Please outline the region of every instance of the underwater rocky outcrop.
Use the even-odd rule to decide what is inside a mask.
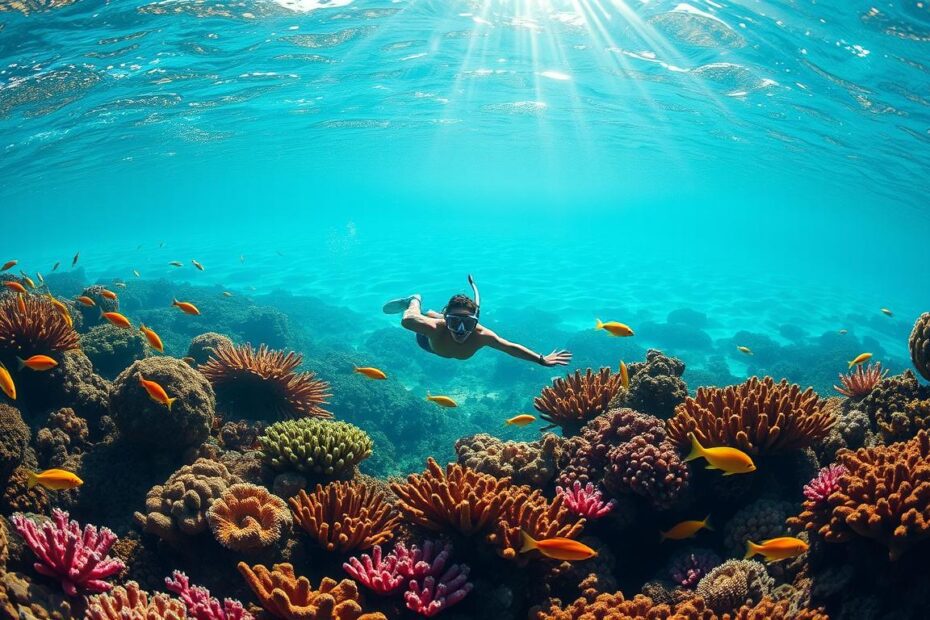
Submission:
[[[147,352],[145,339],[139,332],[128,329],[122,329],[109,324],[102,324],[92,328],[81,337],[81,348],[90,360],[96,372],[106,378],[112,380],[132,363],[147,356]]]

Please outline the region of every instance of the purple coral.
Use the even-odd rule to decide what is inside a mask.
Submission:
[[[397,554],[393,552],[383,556],[380,545],[374,545],[371,555],[363,554],[358,558],[353,557],[343,564],[344,570],[355,580],[375,592],[382,595],[390,595],[402,588],[405,581],[405,575],[400,573],[397,566],[398,562]]]
[[[580,481],[575,480],[572,486],[568,488],[557,486],[556,493],[564,497],[564,504],[574,514],[591,519],[599,519],[612,511],[616,504],[616,500],[604,501],[602,491],[589,482],[583,486]]]
[[[804,486],[803,491],[805,497],[816,505],[821,505],[825,503],[828,497],[839,489],[839,478],[848,471],[844,466],[836,464],[832,464],[818,471],[817,476]]]
[[[721,564],[721,558],[712,551],[704,549],[694,549],[673,557],[669,564],[668,573],[673,582],[679,586],[688,589],[694,589],[702,578],[717,566]]]
[[[174,571],[172,577],[164,579],[167,589],[179,596],[187,608],[187,615],[194,620],[253,620],[253,616],[247,611],[239,601],[231,599],[225,599],[222,604],[210,594],[209,590],[200,586],[192,586],[186,574],[180,571]]]
[[[59,580],[64,591],[69,596],[74,597],[80,593],[99,593],[109,591],[113,585],[105,581],[125,568],[123,562],[106,555],[117,540],[116,536],[110,529],[86,525],[82,531],[77,521],[69,521],[69,513],[55,508],[52,514],[52,521],[40,525],[20,514],[13,515],[10,520],[39,560],[33,567],[39,573]]]

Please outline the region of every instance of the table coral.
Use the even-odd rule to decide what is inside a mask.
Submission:
[[[269,426],[260,438],[261,449],[264,460],[276,471],[295,471],[329,477],[351,474],[356,465],[370,456],[373,446],[371,438],[361,429],[347,422],[309,418],[278,422]]]
[[[276,544],[293,523],[286,502],[269,492],[266,488],[251,484],[239,483],[231,486],[211,505],[206,515],[209,526],[216,540],[226,548],[245,553],[259,551]]]
[[[536,487],[542,487],[552,480],[556,469],[556,462],[561,449],[561,439],[553,433],[546,433],[539,441],[529,442],[505,441],[484,433],[460,438],[455,445],[459,463],[476,471],[490,474],[496,477],[510,477],[514,484],[526,484]]]
[[[724,388],[699,388],[694,398],[689,397],[677,407],[675,414],[667,423],[669,438],[681,449],[690,449],[689,433],[693,432],[704,447],[727,446],[737,448],[753,455],[778,453],[807,447],[826,436],[836,422],[835,413],[831,410],[824,410],[823,403],[810,387],[803,391],[799,387],[784,380],[778,383],[768,376],[763,379],[753,377],[741,384]]]
[[[567,508],[564,496],[559,495],[551,501],[546,499],[540,490],[525,486],[509,487],[507,492],[508,500],[506,509],[501,511],[498,521],[487,538],[489,543],[496,547],[499,554],[506,559],[517,558],[523,545],[522,531],[537,540],[559,537],[564,538],[575,538],[580,535],[586,522]]]
[[[562,427],[563,434],[573,434],[583,424],[608,410],[610,402],[622,388],[620,373],[612,373],[611,368],[602,368],[596,373],[589,368],[584,374],[579,370],[567,377],[554,379],[551,386],[546,386],[534,401],[534,407],[541,413],[541,417],[552,425]]]
[[[930,381],[930,312],[921,315],[916,321],[909,338],[909,349],[912,361],[915,368],[925,380]]]
[[[88,599],[85,620],[184,620],[186,616],[186,608],[183,602],[162,593],[150,594],[142,590],[136,582],[129,581],[125,586],[117,586],[107,593],[94,595]]]

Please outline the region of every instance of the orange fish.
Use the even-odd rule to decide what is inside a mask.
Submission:
[[[20,314],[25,314],[27,310],[26,308],[25,299],[22,294],[17,294],[17,304]]]
[[[124,329],[131,329],[131,322],[123,315],[117,312],[101,312],[100,316],[115,326]]]
[[[584,560],[598,556],[597,551],[577,541],[565,538],[552,538],[536,541],[525,531],[521,530],[523,545],[520,553],[526,553],[533,550],[537,550],[548,558],[564,561],[573,561]]]
[[[706,469],[716,469],[724,471],[724,476],[754,472],[756,468],[750,456],[739,449],[725,446],[705,448],[701,445],[693,433],[689,433],[692,447],[691,451],[684,461],[686,462],[700,458],[704,458],[707,463]]]
[[[165,406],[171,411],[172,406],[176,399],[177,398],[169,398],[164,388],[154,381],[146,380],[140,377],[140,384],[146,391],[152,401]]]
[[[17,358],[19,371],[24,368],[28,368],[34,371],[47,371],[57,366],[58,362],[49,356],[43,355],[34,355],[26,359]]]
[[[15,385],[9,372],[1,362],[0,364],[0,389],[12,400],[16,400],[16,390]]]
[[[100,295],[106,299],[111,300],[117,300],[117,294],[107,289],[101,289]]]
[[[38,485],[50,490],[66,490],[75,488],[80,486],[84,483],[78,476],[71,472],[61,469],[49,469],[40,473],[30,472],[27,473],[27,488],[31,489]]]
[[[628,325],[614,321],[603,323],[600,319],[596,319],[596,325],[595,329],[599,330],[602,329],[606,331],[613,336],[618,337],[628,337],[634,335],[634,331]]]
[[[451,398],[447,396],[433,396],[428,393],[426,399],[427,400],[435,403],[443,407],[450,408],[457,407],[457,403]]]
[[[508,419],[504,423],[504,425],[516,426],[520,426],[520,427],[528,425],[532,423],[536,420],[536,417],[530,414],[520,414]]]
[[[196,260],[192,259],[192,263],[195,267],[196,268],[201,271],[204,271],[204,268],[202,264]]]
[[[774,562],[799,556],[808,550],[809,546],[806,542],[800,539],[792,537],[781,537],[763,541],[761,544],[756,544],[751,541],[747,540],[746,545],[746,553],[743,559],[748,559],[758,554],[763,556],[767,562]]]
[[[9,260],[0,267],[0,272],[6,271],[18,264],[18,260]]]
[[[18,282],[10,280],[3,283],[5,287],[17,293],[24,294],[28,294],[28,291]]]
[[[74,299],[86,307],[92,307],[96,305],[93,299],[87,296],[80,296]]]
[[[371,379],[378,380],[383,380],[387,378],[387,376],[384,372],[377,368],[371,367],[355,367],[354,372],[365,376]]]
[[[172,305],[177,307],[186,314],[193,315],[200,315],[200,312],[196,306],[191,303],[187,302],[182,302],[175,299],[172,303]]]
[[[160,352],[164,352],[164,349],[162,341],[156,332],[142,324],[139,329],[144,335],[150,346],[154,349]]]
[[[682,540],[690,538],[694,536],[702,529],[707,529],[712,531],[713,529],[709,524],[709,516],[702,521],[692,520],[683,521],[677,524],[665,532],[660,532],[660,543],[666,539],[673,540]]]
[[[57,299],[48,292],[47,296],[50,302],[65,321],[69,327],[73,327],[73,321],[69,309],[64,303]]]

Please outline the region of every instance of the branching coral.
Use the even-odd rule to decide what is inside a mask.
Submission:
[[[924,379],[930,382],[930,312],[921,315],[916,321],[909,338],[909,348],[913,365]]]
[[[608,410],[610,402],[623,387],[620,373],[612,373],[609,368],[602,368],[597,374],[589,368],[584,375],[580,370],[564,378],[556,378],[551,385],[544,388],[539,396],[534,401],[535,408],[541,413],[541,417],[552,424],[563,428],[563,433],[573,431],[586,422]]]
[[[284,501],[269,492],[266,488],[251,484],[240,483],[231,486],[212,504],[207,512],[207,521],[216,540],[226,548],[245,553],[259,551],[274,545],[291,525],[291,515]]]
[[[171,578],[165,578],[165,585],[172,592],[178,595],[185,605],[188,616],[193,620],[253,620],[253,616],[247,612],[239,601],[232,599],[225,599],[222,603],[211,595],[207,589],[201,586],[193,586],[184,572],[174,571]]]
[[[293,352],[287,353],[271,350],[263,345],[256,349],[247,344],[242,346],[223,346],[213,351],[209,360],[199,368],[216,390],[222,410],[231,412],[239,417],[262,418],[268,413],[281,418],[310,417],[328,418],[333,416],[323,408],[329,396],[329,385],[310,372],[295,372],[302,361],[302,356]]]
[[[131,581],[124,586],[117,586],[107,593],[91,596],[88,600],[85,620],[183,620],[186,616],[186,609],[183,602],[161,593],[151,595],[141,589],[136,582]]]
[[[260,439],[262,454],[266,462],[277,471],[294,471],[331,477],[346,473],[350,474],[355,466],[371,454],[373,443],[368,435],[359,428],[346,422],[308,418],[275,423],[268,427]]]
[[[382,613],[365,613],[360,604],[360,596],[357,586],[353,581],[346,579],[339,582],[328,578],[322,580],[318,589],[313,589],[307,577],[296,577],[292,564],[275,564],[271,570],[262,565],[251,567],[240,561],[238,569],[266,611],[273,616],[282,620],[387,620]]]
[[[837,456],[838,464],[847,470],[836,479],[836,490],[825,498],[806,499],[801,514],[788,520],[789,525],[815,532],[829,542],[845,542],[856,536],[874,539],[887,547],[890,559],[896,560],[916,542],[930,537],[930,435],[925,431],[920,431],[917,436],[906,442],[851,451],[843,451]]]
[[[547,500],[538,489],[521,486],[509,488],[507,507],[501,514],[497,523],[488,537],[488,541],[497,548],[499,554],[506,559],[513,559],[517,557],[522,546],[522,537],[521,532],[525,532],[535,539],[540,540],[557,537],[564,538],[575,538],[581,534],[586,521],[573,513],[566,507],[564,496],[560,495],[551,501]]]
[[[563,496],[566,507],[574,514],[592,520],[598,519],[610,513],[616,505],[616,500],[604,501],[602,491],[590,482],[583,486],[580,481],[575,480],[571,487],[556,487],[557,495]]]
[[[836,391],[850,398],[861,398],[869,394],[887,374],[888,370],[883,370],[880,363],[865,366],[859,365],[853,370],[847,373],[837,375],[843,387],[833,386]]]
[[[325,486],[319,485],[310,495],[303,491],[288,501],[297,523],[325,549],[330,552],[344,553],[356,550],[363,550],[390,540],[401,518],[387,500],[385,494],[362,482],[332,482]]]
[[[459,463],[476,471],[490,474],[496,477],[510,477],[514,484],[526,484],[536,487],[543,487],[555,476],[556,461],[561,449],[561,439],[552,433],[546,433],[540,440],[533,442],[504,441],[490,435],[482,433],[459,439],[455,445]]]
[[[0,572],[2,572],[6,565],[7,560],[9,556],[9,539],[7,530],[3,519],[0,517]]]
[[[398,498],[398,506],[406,519],[434,531],[452,530],[467,535],[484,532],[495,526],[501,514],[510,509],[514,498],[509,492],[510,482],[508,478],[499,479],[487,474],[482,474],[456,464],[448,464],[445,471],[430,457],[425,473],[408,476],[405,483],[393,482],[389,486]]]
[[[69,521],[69,513],[56,509],[52,513],[52,521],[39,525],[19,513],[10,518],[12,524],[23,538],[38,560],[33,566],[38,573],[59,580],[65,593],[73,597],[81,593],[107,592],[112,586],[107,580],[125,568],[123,563],[106,555],[118,538],[108,529],[87,525],[82,531],[77,521]]]
[[[848,471],[843,465],[832,464],[827,467],[823,468],[818,472],[817,476],[804,486],[803,491],[804,497],[811,503],[812,507],[821,507],[826,506],[827,498],[833,493],[839,490],[839,478]]]
[[[829,620],[829,617],[822,608],[812,609],[805,608],[797,609],[792,607],[791,601],[785,599],[777,600],[771,597],[765,597],[755,605],[745,605],[739,608],[735,614],[728,615],[722,620]]]
[[[709,608],[720,614],[733,612],[744,605],[755,605],[771,592],[775,581],[768,575],[764,566],[757,562],[749,560],[729,560],[714,569],[699,581],[695,593],[703,598]]]
[[[785,379],[776,384],[770,376],[763,379],[753,377],[743,384],[721,388],[699,388],[695,397],[689,397],[676,408],[676,413],[667,423],[669,437],[681,450],[690,447],[689,433],[693,432],[704,447],[725,446],[734,447],[753,455],[783,452],[806,447],[827,435],[837,419],[833,410],[824,410],[822,402],[812,389],[802,391],[797,385],[789,384]]]
[[[12,296],[6,296],[0,299],[0,361],[9,369],[15,369],[17,365],[17,357],[25,359],[37,354],[49,355],[79,348],[79,335],[49,300],[37,295],[28,295],[23,298],[24,312],[20,310],[17,299]]]

